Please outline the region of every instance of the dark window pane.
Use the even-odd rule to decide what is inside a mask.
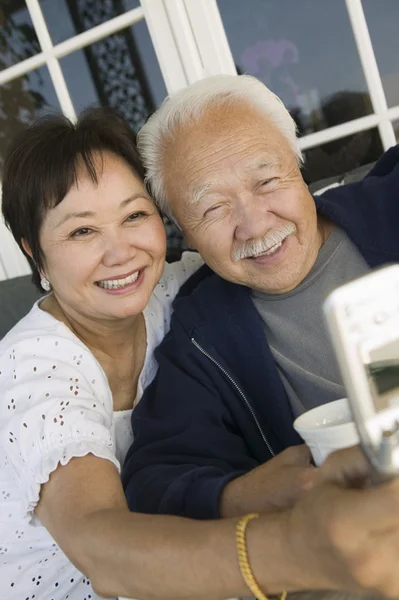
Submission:
[[[308,183],[313,183],[317,181],[331,177],[340,176],[356,168],[373,162],[379,158],[383,152],[383,148],[381,142],[378,129],[375,129],[359,132],[341,139],[330,142],[304,152],[305,156],[305,165],[303,171],[304,180]]]
[[[388,106],[392,107],[399,104],[399,38],[398,34],[399,12],[399,2],[394,0],[363,0],[363,5],[378,66],[380,71],[387,100]]]
[[[60,63],[77,113],[87,106],[93,104],[116,107],[126,116],[136,132],[166,95],[166,90],[145,22],[140,22],[132,27],[105,38],[94,44],[61,59]]]
[[[0,71],[40,52],[40,48],[29,13],[23,0],[2,0],[0,3]]]
[[[249,73],[259,78],[281,98],[297,122],[301,135],[311,133],[371,113],[372,109],[366,84],[344,0],[253,0],[245,2],[241,0],[218,0],[218,4],[236,65],[239,73]]]
[[[55,44],[59,43],[80,33],[120,15],[129,10],[140,6],[140,0],[40,0],[40,4],[53,42]]]
[[[50,77],[47,67],[42,67],[24,76],[5,84],[0,87],[0,170],[8,144],[18,131],[31,122],[41,114],[51,109],[59,109],[59,104]]]

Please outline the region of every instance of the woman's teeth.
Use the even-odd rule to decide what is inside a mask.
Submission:
[[[98,286],[104,289],[119,289],[124,287],[130,284],[135,282],[138,278],[140,271],[136,271],[136,272],[129,276],[122,279],[108,280],[96,282]]]
[[[254,255],[253,258],[256,258],[262,256],[268,256],[273,254],[281,247],[284,240],[274,245],[273,247],[266,251],[262,253]]]

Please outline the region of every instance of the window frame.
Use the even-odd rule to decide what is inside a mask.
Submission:
[[[76,113],[59,62],[61,58],[145,19],[151,37],[168,93],[172,93],[206,76],[223,73],[236,75],[236,68],[216,0],[140,0],[140,6],[58,44],[53,44],[38,0],[25,0],[42,52],[0,71],[0,86],[43,65],[47,65],[61,109],[72,120],[76,120]],[[372,105],[373,113],[302,137],[298,143],[303,151],[361,131],[378,128],[384,150],[396,144],[393,122],[399,118],[399,106],[388,108],[385,94],[361,0],[345,0],[349,17]],[[28,264],[2,222],[0,222],[0,279],[30,273]]]

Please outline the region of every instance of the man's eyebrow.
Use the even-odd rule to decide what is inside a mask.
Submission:
[[[267,158],[263,159],[260,159],[249,165],[248,168],[249,171],[257,171],[268,168],[268,169],[277,167],[280,165],[280,161],[272,158]]]
[[[201,185],[200,185],[195,188],[193,193],[190,199],[190,203],[194,205],[197,205],[208,193],[214,184],[213,182],[208,182],[208,183]]]
[[[68,220],[74,218],[86,218],[95,216],[96,213],[89,211],[77,211],[68,213],[62,217],[60,221],[56,224],[55,228],[57,228]],[[150,199],[145,193],[139,192],[134,194],[121,202],[119,208],[123,208],[135,200],[141,198],[149,200]]]

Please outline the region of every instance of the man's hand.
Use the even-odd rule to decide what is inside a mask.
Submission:
[[[317,469],[311,466],[311,454],[306,445],[290,447],[272,459],[248,473],[230,482],[223,490],[220,501],[220,516],[225,517],[235,517],[251,512],[268,512],[290,508],[304,492],[310,490],[316,480]]]
[[[290,512],[287,522],[287,551],[291,546],[291,558],[289,562],[296,573],[298,588],[343,589],[355,592],[378,592],[392,598],[399,598],[399,479],[395,478],[376,487],[361,487],[370,483],[370,468],[360,449],[356,447],[334,453],[319,470],[317,483],[310,492],[302,497]]]

